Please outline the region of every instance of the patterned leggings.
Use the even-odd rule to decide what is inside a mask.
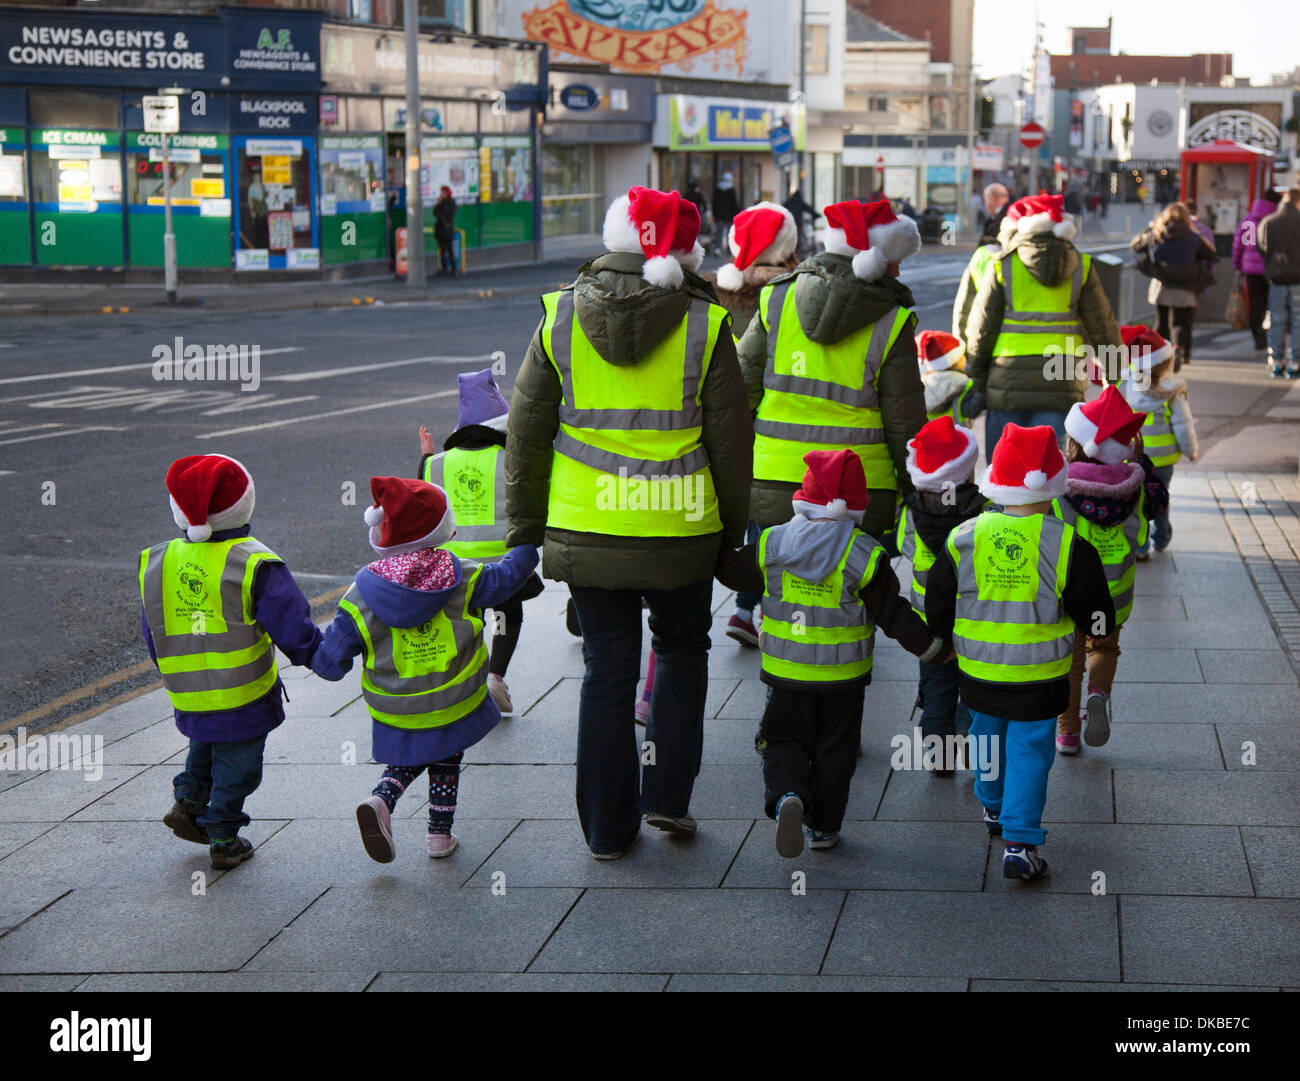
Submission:
[[[428,832],[432,834],[450,834],[456,807],[460,767],[464,752],[426,766],[387,766],[373,793],[383,800],[391,813],[398,799],[415,779],[427,769],[429,774],[429,821]]]

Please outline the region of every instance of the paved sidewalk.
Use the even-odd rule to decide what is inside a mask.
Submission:
[[[1048,881],[1014,886],[998,874],[1000,847],[987,839],[967,776],[947,781],[890,768],[890,738],[908,732],[917,662],[882,638],[866,709],[864,744],[840,848],[785,862],[775,854],[752,739],[764,698],[755,657],[722,636],[730,595],[717,588],[703,767],[691,811],[701,820],[698,839],[684,843],[648,829],[625,859],[605,864],[588,856],[575,817],[573,781],[580,646],[562,630],[563,590],[552,585],[529,606],[509,684],[520,711],[467,754],[455,856],[434,864],[423,854],[424,800],[414,794],[398,805],[395,863],[371,863],[358,841],[352,809],[378,779],[356,674],[338,685],[289,669],[289,720],[268,739],[264,782],[249,802],[257,858],[229,873],[210,872],[205,850],[176,839],[160,824],[185,748],[161,691],[125,704],[64,733],[104,738],[103,777],[66,770],[0,773],[0,989],[669,989],[1099,989],[1300,987],[1300,685],[1287,650],[1294,627],[1256,595],[1296,600],[1296,485],[1273,477],[1255,477],[1257,504],[1240,506],[1241,478],[1181,470],[1174,476],[1174,547],[1138,570],[1136,611],[1124,631],[1111,743],[1054,765],[1048,794]]]

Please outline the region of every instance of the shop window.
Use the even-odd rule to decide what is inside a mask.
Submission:
[[[887,95],[869,95],[867,99],[867,110],[873,112],[887,112],[889,107],[889,100]]]
[[[542,182],[543,186],[542,229],[544,237],[587,234],[600,232],[604,209],[603,155],[598,147],[588,146],[545,145],[542,151]]]
[[[533,168],[531,139],[526,136],[486,136],[480,140],[480,242],[482,246],[533,241]]]
[[[88,209],[94,204],[120,203],[122,199],[121,156],[117,148],[88,147],[79,145],[52,145],[32,150],[32,190],[34,203],[60,204],[61,210]]]
[[[238,142],[236,166],[238,180],[237,231],[237,269],[287,268],[308,269],[319,265],[319,251],[314,242],[315,224],[311,178],[311,162],[305,139],[278,139],[240,138]]]
[[[34,126],[56,128],[91,128],[116,130],[120,125],[120,98],[115,94],[103,94],[85,91],[32,89],[28,91],[29,122]]]
[[[808,75],[820,75],[827,74],[829,70],[828,26],[821,24],[807,24],[804,31],[805,45],[805,70]]]
[[[199,207],[203,199],[229,199],[224,177],[223,153],[215,151],[197,153],[198,160],[173,160],[169,162],[171,177],[171,194],[173,205]],[[164,201],[164,177],[162,161],[160,151],[141,150],[127,154],[127,201],[133,205],[163,206]],[[177,157],[195,157],[181,148]]]

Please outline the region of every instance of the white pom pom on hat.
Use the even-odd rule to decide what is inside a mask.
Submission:
[[[654,285],[667,289],[675,289],[681,286],[684,280],[684,273],[681,263],[671,255],[663,255],[647,258],[642,271],[643,279]]]
[[[367,526],[377,526],[383,523],[385,519],[385,513],[382,507],[375,505],[366,508],[363,515],[364,521]]]
[[[744,281],[742,273],[733,262],[721,266],[717,272],[716,280],[718,288],[731,292],[739,291],[743,287]]]
[[[856,277],[868,282],[873,282],[880,279],[884,274],[888,265],[888,261],[879,249],[871,248],[854,254],[852,261],[852,269]]]
[[[1040,490],[1044,488],[1047,482],[1047,474],[1041,470],[1031,470],[1026,472],[1024,479],[1024,483],[1025,487],[1031,490]]]
[[[191,525],[186,528],[186,536],[191,542],[200,543],[209,540],[212,534],[212,528],[206,523],[198,525]]]

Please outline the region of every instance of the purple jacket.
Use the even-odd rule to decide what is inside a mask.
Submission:
[[[322,638],[321,632],[310,620],[310,605],[285,565],[277,562],[263,562],[258,567],[253,585],[254,615],[266,630],[275,646],[295,665],[308,665]],[[263,736],[281,724],[285,717],[282,701],[289,699],[282,682],[277,679],[275,686],[260,699],[232,710],[209,712],[174,711],[177,728],[189,739],[204,742],[237,742]],[[142,606],[140,627],[151,658],[156,664],[156,654],[152,634]],[[211,539],[217,541],[250,535],[250,526],[214,532]]]
[[[1258,252],[1257,244],[1259,224],[1263,219],[1277,210],[1277,204],[1261,198],[1256,200],[1245,217],[1240,221],[1233,243],[1232,259],[1234,268],[1241,274],[1263,276],[1265,272],[1264,258]],[[1249,244],[1242,239],[1249,228]]]

